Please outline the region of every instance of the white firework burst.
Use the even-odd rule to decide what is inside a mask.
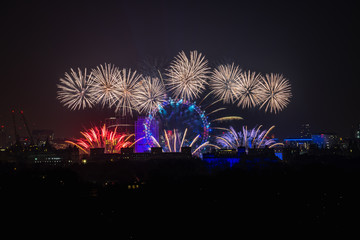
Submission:
[[[65,73],[65,78],[60,78],[60,82],[57,86],[59,90],[57,92],[57,99],[67,107],[72,110],[76,110],[83,109],[87,107],[92,108],[94,104],[95,100],[92,94],[92,78],[91,74],[87,75],[87,70],[85,67],[84,74],[78,67],[78,74],[72,68],[69,73]]]
[[[236,97],[236,92],[240,91],[239,87],[239,83],[241,76],[241,70],[237,65],[236,67],[233,62],[232,64],[221,65],[214,69],[210,78],[210,82],[209,84],[216,98],[223,101],[223,103],[233,103]]]
[[[155,77],[154,78],[148,76],[144,77],[143,77],[139,84],[139,86],[136,91],[135,95],[137,108],[138,108],[139,112],[142,112],[147,113],[154,109],[157,106],[163,102],[167,97],[165,87],[162,81]]]
[[[282,110],[287,106],[290,101],[291,96],[292,98],[291,88],[290,84],[287,79],[280,74],[276,74],[270,73],[272,74],[266,74],[266,76],[261,78],[260,84],[261,90],[259,95],[260,99],[260,109],[265,107],[265,112],[269,111],[276,113]]]
[[[205,88],[210,68],[208,66],[208,62],[202,54],[195,51],[190,51],[190,58],[188,58],[182,50],[175,58],[171,63],[166,75],[168,76],[168,80],[167,84],[170,90],[175,98],[182,98],[186,100],[191,100],[198,97],[202,93]]]
[[[93,95],[96,100],[96,103],[100,103],[103,108],[106,104],[109,108],[113,105],[116,100],[116,91],[120,76],[120,70],[112,64],[106,64],[98,66],[96,69],[92,69],[93,81],[93,88],[94,90]]]
[[[259,97],[260,92],[261,94],[261,87],[260,85],[261,75],[254,72],[246,71],[248,72],[242,72],[238,87],[236,93],[236,97],[238,101],[238,102],[237,106],[241,106],[243,108],[249,108],[254,107],[258,105],[260,100]]]
[[[122,115],[127,115],[128,113],[132,116],[134,110],[137,111],[136,102],[136,94],[138,93],[139,83],[139,79],[142,77],[135,71],[131,71],[131,69],[127,70],[128,69],[122,69],[120,72],[119,76],[119,80],[116,86],[116,97],[114,103],[115,105],[116,103],[116,112],[118,112],[122,111]]]

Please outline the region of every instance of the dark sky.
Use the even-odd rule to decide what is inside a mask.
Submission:
[[[112,110],[98,108],[84,111],[71,111],[61,105],[56,98],[57,84],[60,78],[71,68],[92,68],[105,63],[112,63],[121,68],[126,67],[135,68],[140,61],[147,57],[163,57],[171,59],[181,50],[187,51],[197,50],[204,54],[211,63],[224,59],[231,59],[243,68],[263,73],[282,73],[291,83],[293,96],[290,105],[283,111],[276,115],[257,110],[243,110],[239,108],[232,108],[232,113],[242,116],[249,128],[261,123],[266,127],[277,125],[273,131],[279,138],[296,136],[301,123],[310,123],[312,132],[327,131],[335,132],[343,136],[349,135],[352,126],[360,122],[359,101],[359,79],[355,75],[358,42],[355,38],[359,30],[357,10],[355,2],[343,0],[336,3],[327,1],[167,1],[86,1],[82,2],[68,1],[38,1],[34,2],[8,1],[1,8],[1,57],[0,123],[7,127],[12,135],[11,109],[23,109],[32,129],[54,129],[56,137],[67,137],[78,136],[83,127],[114,115]]]

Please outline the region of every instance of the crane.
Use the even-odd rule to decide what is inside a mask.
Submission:
[[[30,141],[30,145],[34,145],[34,143],[33,138],[31,133],[26,119],[24,114],[23,110],[20,111],[21,115],[21,116],[27,131],[29,135]]]
[[[12,110],[12,117],[14,128],[15,139],[16,143],[14,144],[19,144],[20,140],[19,135],[17,131],[15,119],[15,110]]]

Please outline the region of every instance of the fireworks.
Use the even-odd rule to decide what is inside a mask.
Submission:
[[[216,136],[217,144],[221,146],[226,148],[235,149],[239,147],[245,147],[246,149],[251,148],[262,148],[267,147],[272,148],[275,144],[280,145],[272,139],[267,139],[269,132],[276,126],[273,126],[267,130],[260,131],[261,125],[257,128],[254,128],[250,130],[247,129],[247,125],[242,128],[242,131],[236,132],[233,127],[228,128],[230,129],[225,129],[227,132],[221,136]]]
[[[168,130],[164,130],[164,135],[161,137],[163,138],[165,143],[164,150],[166,152],[181,152],[181,148],[185,146],[189,147],[193,147],[196,143],[200,137],[200,134],[196,136],[191,140],[190,140],[186,138],[187,134],[187,127],[184,132],[185,133],[180,133],[178,129]],[[206,141],[194,148],[192,148],[196,150],[192,150],[192,155],[199,155],[201,149],[207,146],[211,146],[217,148],[217,149],[221,148],[217,146],[209,143],[209,141]],[[161,146],[156,139],[152,136],[151,137],[151,138],[153,142],[156,146],[161,147]]]
[[[161,146],[165,151],[172,152],[176,152],[180,150],[182,146],[188,146],[197,148],[202,144],[206,142],[209,136],[209,131],[210,125],[204,112],[194,103],[184,100],[176,100],[170,99],[164,102],[150,112],[145,123],[145,134],[147,142],[149,146]],[[153,132],[151,127],[154,122],[161,126],[160,134],[162,134],[160,137],[161,141],[159,142],[154,138],[155,132]]]
[[[174,97],[178,99],[191,100],[198,97],[204,90],[207,83],[207,74],[210,73],[207,61],[204,56],[196,51],[191,51],[189,59],[183,51],[176,56],[174,61],[171,63],[167,73],[169,90],[172,92]]]
[[[241,70],[237,65],[236,67],[233,62],[232,64],[222,65],[218,66],[213,72],[210,78],[210,82],[209,84],[216,98],[223,100],[223,103],[233,103],[235,98],[236,93],[240,93],[241,89],[239,89],[240,84],[239,84],[241,76]]]
[[[65,78],[60,78],[60,84],[57,85],[58,88],[57,97],[64,105],[72,110],[76,110],[83,109],[87,107],[92,108],[95,100],[92,94],[92,75],[87,75],[87,71],[85,68],[84,73],[78,68],[78,74],[72,68],[70,74],[65,72]]]
[[[93,95],[97,103],[100,103],[103,108],[106,104],[109,108],[115,103],[117,99],[117,95],[116,93],[119,80],[120,76],[120,72],[118,68],[113,65],[104,63],[106,65],[101,65],[94,69],[92,71],[94,83],[93,84]]]
[[[120,71],[118,83],[116,85],[116,89],[115,93],[116,97],[116,111],[120,111],[121,110],[123,115],[127,115],[129,112],[131,116],[133,112],[133,110],[137,110],[136,107],[136,93],[139,93],[139,80],[141,76],[135,71],[133,71],[124,69]]]
[[[261,102],[260,109],[265,107],[265,112],[269,111],[276,113],[284,109],[288,104],[292,95],[291,92],[291,88],[290,84],[287,79],[283,77],[283,75],[276,74],[270,73],[272,74],[266,74],[266,76],[262,78],[260,82],[260,86],[261,90],[259,94],[260,102]]]
[[[135,134],[128,135],[119,133],[116,132],[116,127],[114,131],[112,131],[107,129],[106,125],[103,125],[101,128],[95,127],[80,133],[85,137],[83,138],[65,141],[77,147],[81,150],[86,154],[89,154],[91,148],[104,148],[106,153],[119,153],[121,148],[125,148],[130,147],[135,143],[129,141]]]
[[[215,99],[212,104],[219,102],[234,104],[244,109],[258,106],[266,112],[277,113],[285,108],[289,103],[292,96],[290,84],[283,75],[271,73],[263,76],[259,73],[249,71],[243,72],[236,64],[221,64],[211,72],[208,62],[202,54],[191,50],[189,57],[182,50],[170,64],[169,68],[165,69],[167,61],[145,61],[142,65],[142,72],[147,76],[145,77],[130,69],[120,69],[111,64],[101,65],[91,71],[91,75],[82,74],[80,69],[78,74],[71,69],[71,74],[65,73],[65,79],[60,79],[59,89],[57,98],[67,107],[72,110],[81,109],[99,104],[103,107],[115,107],[115,111],[125,115],[133,115],[133,112],[146,113],[151,111],[162,102],[171,93],[175,99],[191,100],[199,98],[209,83],[210,91],[206,96],[212,95]],[[164,70],[166,78],[162,78]]]
[[[158,78],[144,77],[140,83],[139,86],[136,91],[136,105],[140,112],[145,112],[147,113],[151,111],[160,104],[165,101],[166,95],[165,87],[163,83]]]
[[[236,92],[236,97],[238,101],[238,106],[242,106],[242,108],[248,108],[255,107],[259,102],[259,96],[261,93],[261,84],[260,86],[261,75],[254,72],[253,72],[247,71],[249,72],[245,72],[241,73],[241,77],[239,83],[239,85]]]

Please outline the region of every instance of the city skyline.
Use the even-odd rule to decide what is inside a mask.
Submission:
[[[293,96],[288,107],[278,114],[266,113],[234,107],[228,109],[245,119],[239,124],[251,126],[262,124],[267,127],[275,125],[274,134],[280,138],[295,137],[302,123],[309,123],[313,132],[321,131],[334,132],[341,136],[349,136],[352,126],[357,127],[360,120],[360,114],[355,107],[357,100],[356,91],[360,85],[355,79],[355,55],[352,51],[355,47],[355,9],[352,2],[345,2],[338,6],[325,3],[245,2],[237,5],[230,2],[220,4],[195,2],[171,3],[163,1],[147,3],[114,2],[106,3],[87,2],[86,4],[64,2],[52,5],[45,3],[28,3],[16,1],[6,5],[2,21],[5,37],[1,41],[5,49],[2,64],[4,69],[0,103],[0,123],[9,129],[9,134],[13,135],[11,110],[24,110],[31,129],[53,129],[56,137],[75,137],[85,128],[114,115],[114,109],[93,108],[89,110],[71,111],[66,108],[56,99],[57,83],[72,68],[94,68],[100,64],[111,63],[119,67],[137,69],[140,62],[148,57],[154,57],[171,59],[183,50],[187,52],[197,49],[204,54],[211,64],[226,60],[235,62],[244,70],[251,70],[263,73],[278,72],[288,78],[291,84]]]

